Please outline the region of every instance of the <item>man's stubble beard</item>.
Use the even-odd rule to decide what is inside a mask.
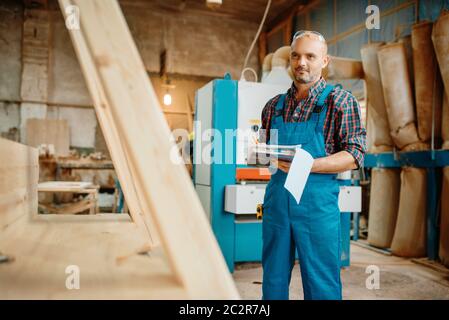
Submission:
[[[319,73],[317,74],[311,74],[308,76],[300,77],[302,76],[295,76],[296,81],[300,82],[298,83],[307,84],[313,82],[319,78],[321,74]]]

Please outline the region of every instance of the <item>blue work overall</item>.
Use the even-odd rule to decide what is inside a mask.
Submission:
[[[340,212],[338,206],[339,185],[335,174],[325,174],[311,173],[307,181],[299,205],[292,195],[284,187],[287,174],[278,169],[271,179],[266,189],[263,206],[263,250],[262,254],[263,276],[263,300],[289,299],[289,286],[295,258],[295,247],[297,251],[300,265],[304,297],[306,299],[330,299],[341,300],[340,261]],[[295,123],[283,121],[283,112],[285,95],[281,95],[271,122],[271,129],[277,129],[278,139],[277,145],[300,145],[315,158],[326,156],[323,128],[327,110],[325,100],[334,87],[328,84],[320,95],[309,120]]]

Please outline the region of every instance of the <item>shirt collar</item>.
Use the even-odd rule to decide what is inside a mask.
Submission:
[[[323,77],[320,77],[320,79],[312,85],[309,89],[309,96],[314,96],[319,94],[325,88],[326,84],[326,82]],[[292,84],[289,90],[289,94],[293,99],[296,95],[297,89],[293,81]]]

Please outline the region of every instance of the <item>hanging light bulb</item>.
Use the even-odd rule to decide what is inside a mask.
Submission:
[[[167,75],[164,76],[163,84],[161,85],[164,90],[165,88],[165,93],[163,97],[163,104],[166,106],[170,106],[172,103],[172,97],[169,91],[175,89],[176,86],[172,84],[171,83],[171,82]]]
[[[172,104],[172,97],[168,91],[164,94],[163,101],[164,105],[169,106]]]

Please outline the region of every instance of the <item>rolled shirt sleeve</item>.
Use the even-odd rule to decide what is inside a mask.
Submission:
[[[337,113],[336,126],[337,140],[339,145],[338,149],[346,151],[352,155],[356,161],[357,167],[359,168],[363,166],[364,156],[366,152],[366,133],[361,116],[361,111],[360,106],[356,98],[349,94],[347,98],[339,105],[339,109]]]

